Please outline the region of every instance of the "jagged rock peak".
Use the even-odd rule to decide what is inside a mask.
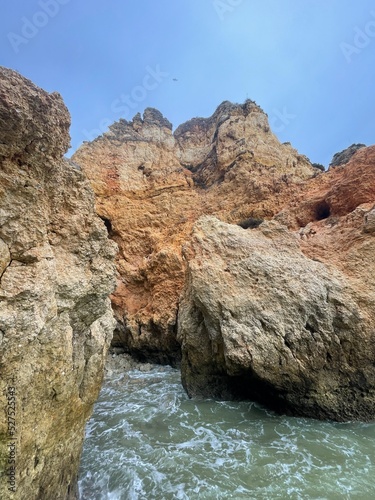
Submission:
[[[335,154],[329,166],[331,169],[331,167],[335,167],[347,164],[352,157],[358,150],[366,147],[366,145],[364,144],[353,144],[344,150]]]
[[[172,124],[163,115],[160,111],[154,108],[146,108],[144,112],[143,118],[143,122],[149,124],[159,125],[159,126],[168,128],[168,129],[172,130]]]
[[[177,138],[183,135],[187,132],[197,127],[208,130],[210,128],[214,125],[220,125],[230,118],[230,117],[235,115],[246,116],[252,112],[259,112],[267,116],[264,112],[261,107],[257,105],[254,101],[247,99],[243,104],[233,103],[229,101],[223,101],[217,108],[211,117],[206,118],[198,117],[193,118],[180,125],[176,130],[174,134],[176,138]]]
[[[265,121],[264,128],[267,133],[270,130],[267,118],[267,114],[254,101],[247,99],[243,104],[233,103],[229,101],[223,101],[211,116],[206,118],[200,117],[196,117],[189,120],[178,126],[176,130],[173,134],[177,141],[187,133],[193,132],[198,130],[205,132],[219,127],[231,117],[238,116],[246,117],[251,113],[257,113],[264,115]],[[144,127],[155,126],[172,132],[173,125],[159,110],[149,107],[144,110],[143,116],[138,112],[131,121],[121,118],[109,127],[109,131],[95,139],[95,141],[103,138],[107,138],[121,140],[138,140],[141,138],[136,134],[147,135],[142,133]]]
[[[100,136],[96,140],[105,138],[121,140],[131,140],[135,141],[142,140],[151,135],[145,130],[147,129],[156,127],[162,129],[166,129],[167,135],[171,135],[173,125],[165,118],[161,112],[154,108],[146,108],[142,117],[141,113],[137,113],[133,118],[132,121],[128,121],[122,118],[115,122],[109,127],[109,131]]]

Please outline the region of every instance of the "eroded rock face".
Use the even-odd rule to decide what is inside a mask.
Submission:
[[[358,150],[366,147],[366,145],[364,144],[353,144],[344,150],[335,154],[330,164],[330,168],[339,166],[347,164],[352,157]]]
[[[375,145],[370,147],[362,148],[353,155],[346,165],[336,167],[315,178],[311,179],[299,186],[298,192],[296,189],[293,197],[277,215],[277,219],[291,228],[302,228],[313,222],[328,220],[330,224],[353,211],[360,205],[371,204],[375,203]]]
[[[292,232],[276,221],[265,222],[256,229],[245,230],[205,216],[195,225],[192,240],[185,250],[185,257],[189,261],[187,282],[179,310],[179,337],[183,351],[182,370],[183,383],[189,395],[222,398],[247,398],[258,401],[278,411],[310,417],[339,420],[369,420],[375,418],[375,347],[374,316],[375,306],[374,263],[375,239],[362,231],[371,224],[372,212],[363,206],[333,225],[323,221],[312,223],[307,234]],[[322,245],[331,243],[336,239],[342,251],[334,258],[331,251],[322,259]]]
[[[112,238],[118,243],[120,250],[117,260],[118,285],[112,299],[118,324],[115,342],[142,359],[174,363],[179,357],[180,347],[176,339],[176,324],[179,297],[185,282],[185,266],[181,251],[184,242],[189,238],[193,224],[202,214],[214,214],[226,221],[237,223],[249,217],[260,219],[271,217],[280,211],[294,195],[304,181],[318,175],[308,160],[288,144],[281,144],[271,132],[266,114],[253,101],[247,101],[242,105],[223,102],[210,119],[196,118],[180,126],[173,135],[171,125],[157,110],[147,109],[142,118],[139,114],[130,122],[122,120],[112,126],[108,132],[91,143],[85,143],[73,157],[89,178],[97,197],[97,212],[105,219]]]
[[[117,259],[118,285],[112,298],[118,325],[116,342],[141,358],[157,361],[176,361],[182,343],[182,367],[184,384],[190,395],[255,398],[276,409],[294,414],[341,420],[374,418],[374,338],[372,325],[374,320],[374,259],[375,147],[351,148],[341,158],[341,164],[323,173],[287,143],[281,144],[271,132],[266,115],[253,101],[247,101],[242,105],[223,102],[209,119],[195,118],[180,126],[173,135],[171,124],[156,110],[149,109],[129,122],[122,120],[111,127],[109,132],[81,148],[73,158],[87,174],[98,197],[97,209],[121,249]],[[176,341],[177,314],[179,333]],[[185,286],[180,307],[179,298]]]
[[[58,93],[48,94],[15,72],[0,68],[0,389],[2,413],[5,418],[6,394],[16,393],[16,436],[9,436],[6,418],[0,419],[1,466],[2,476],[8,457],[8,442],[14,442],[16,449],[16,498],[76,499],[76,481],[85,425],[100,388],[107,349],[112,337],[114,321],[108,296],[114,288],[115,271],[113,262],[117,248],[108,238],[104,223],[95,215],[93,193],[83,174],[62,157],[69,147],[69,114]],[[1,476],[0,497],[6,499],[10,494],[6,478]]]
[[[179,295],[184,281],[184,274],[180,248],[184,238],[199,213],[200,202],[197,195],[191,188],[192,181],[190,172],[181,166],[175,155],[175,143],[170,124],[155,110],[147,110],[142,120],[138,114],[131,123],[122,120],[111,127],[109,132],[92,143],[83,145],[73,158],[88,176],[97,196],[96,204],[99,215],[105,219],[112,238],[118,243],[119,253],[117,259],[118,285],[112,301],[118,322],[116,343],[125,345],[132,354],[159,362],[172,362],[179,358],[179,346],[176,340],[176,314]]]

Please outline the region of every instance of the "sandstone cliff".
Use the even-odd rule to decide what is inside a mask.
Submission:
[[[281,144],[271,132],[266,114],[253,101],[247,101],[241,106],[224,101],[210,119],[196,118],[180,126],[173,135],[171,125],[157,110],[147,109],[142,118],[139,114],[130,122],[121,120],[113,125],[107,133],[90,143],[85,143],[73,157],[89,178],[97,197],[97,211],[106,222],[112,238],[118,243],[120,250],[117,260],[118,285],[112,299],[118,324],[116,342],[138,357],[165,362],[179,360],[180,347],[176,339],[177,304],[185,281],[185,267],[181,252],[182,245],[189,237],[194,222],[203,214],[214,214],[226,221],[236,223],[249,217],[258,218],[273,217],[294,194],[302,182],[319,174],[306,159],[288,144]]]
[[[293,414],[338,420],[375,419],[375,338],[374,334],[375,286],[373,278],[375,271],[374,253],[375,249],[375,146],[361,149],[345,164],[302,184],[294,197],[271,221],[262,223],[258,229],[243,230],[209,218],[201,219],[195,226],[191,243],[184,248],[188,266],[188,279],[179,310],[179,338],[182,344],[183,358],[182,366],[183,382],[189,394],[222,397],[250,397],[278,410]]]
[[[0,497],[26,499],[76,499],[76,481],[85,425],[100,389],[104,361],[113,330],[113,318],[108,296],[114,288],[114,258],[117,248],[108,238],[104,224],[95,214],[93,193],[83,174],[63,157],[69,146],[70,116],[58,93],[48,94],[15,72],[0,68],[0,375],[1,413],[0,426],[1,466]],[[17,491],[14,496],[8,489],[10,469],[10,444],[15,444],[15,480]],[[13,395],[17,402],[13,409]]]

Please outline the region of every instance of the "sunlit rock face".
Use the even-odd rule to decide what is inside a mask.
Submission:
[[[319,174],[306,159],[288,144],[281,144],[270,130],[267,116],[253,101],[247,101],[242,105],[223,102],[209,119],[195,118],[182,125],[173,133],[171,124],[156,110],[147,108],[142,118],[139,114],[130,122],[121,120],[110,127],[109,131],[92,142],[83,144],[73,157],[88,177],[97,197],[96,205],[98,213],[105,221],[113,239],[121,248],[117,257],[118,285],[112,298],[117,324],[114,342],[140,358],[160,362],[179,362],[180,346],[176,339],[178,303],[185,281],[186,263],[182,254],[183,244],[189,239],[193,225],[202,214],[214,214],[222,220],[233,223],[257,221],[274,216],[293,198],[304,182]]]
[[[15,405],[9,415],[14,415],[16,433],[12,434],[13,420],[0,419],[1,472],[0,498],[11,498],[10,484],[2,474],[8,464],[9,442],[13,442],[16,454],[15,498],[76,499],[77,490],[76,481],[85,425],[101,386],[105,356],[113,334],[114,322],[109,297],[115,285],[114,258],[117,246],[109,239],[104,223],[95,213],[93,192],[83,173],[63,157],[69,146],[70,116],[59,94],[49,94],[15,72],[0,67],[0,367],[1,403],[3,414],[8,396],[15,395]]]

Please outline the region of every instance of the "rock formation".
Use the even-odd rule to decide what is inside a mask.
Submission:
[[[113,317],[108,296],[114,288],[116,245],[109,240],[104,224],[95,214],[93,193],[82,172],[62,157],[69,147],[69,114],[58,93],[48,94],[15,72],[0,68],[0,360],[1,410],[0,429],[1,465],[0,498],[76,499],[76,481],[85,425],[100,389],[104,361],[113,330]],[[7,489],[12,486],[10,452],[14,450],[16,495]]]
[[[344,150],[335,154],[330,164],[330,168],[339,166],[347,164],[351,158],[358,150],[366,147],[366,145],[364,144],[353,144]]]
[[[337,420],[369,420],[375,418],[375,337],[374,333],[375,285],[373,278],[375,267],[373,256],[375,251],[375,146],[358,151],[345,167],[339,167],[319,178],[308,181],[301,190],[300,196],[274,218],[253,229],[244,230],[211,218],[203,218],[196,224],[190,244],[185,247],[185,256],[189,263],[187,282],[179,310],[179,333],[183,354],[182,371],[184,384],[189,394],[216,397],[246,397],[257,400],[277,410],[296,415]]]
[[[337,420],[374,419],[375,395],[375,339],[373,331],[373,319],[375,288],[360,279],[362,274],[369,276],[375,271],[375,264],[367,262],[365,272],[359,270],[355,280],[335,266],[304,255],[299,237],[275,221],[265,222],[257,229],[247,230],[206,217],[201,219],[195,226],[192,240],[186,256],[189,260],[189,270],[186,289],[179,310],[179,335],[182,343],[183,359],[182,370],[184,386],[190,395],[223,398],[239,397],[259,401],[276,410],[296,415]],[[347,257],[346,266],[355,269],[361,258],[375,250],[374,238],[362,238]],[[351,229],[360,238],[364,224],[364,212],[357,214]]]
[[[299,190],[295,192],[293,197],[276,216],[279,221],[294,229],[305,227],[311,222],[329,219],[329,224],[338,223],[340,217],[347,215],[361,205],[371,204],[375,203],[375,146],[360,149],[347,164],[335,168],[299,186]]]
[[[372,276],[374,272],[375,182],[375,147],[361,148],[343,155],[338,166],[326,172],[314,166],[287,143],[281,144],[270,130],[266,114],[253,102],[247,100],[242,106],[224,102],[209,119],[196,118],[182,125],[173,133],[171,124],[156,110],[149,109],[129,122],[121,120],[95,141],[83,145],[73,157],[89,177],[97,197],[97,209],[121,249],[117,259],[118,285],[112,299],[117,320],[117,344],[122,344],[128,352],[153,361],[176,361],[182,345],[182,380],[189,394],[213,397],[244,397],[258,400],[278,410],[292,414],[339,420],[375,418],[375,340],[373,328],[375,291]]]
[[[266,114],[253,101],[247,101],[242,106],[224,102],[209,119],[196,118],[180,126],[173,135],[171,125],[157,110],[147,109],[142,117],[138,114],[131,123],[123,120],[114,124],[107,133],[90,143],[85,143],[72,158],[87,175],[97,196],[97,211],[106,222],[112,238],[118,243],[120,250],[117,260],[118,286],[112,298],[117,322],[116,344],[124,345],[128,352],[152,361],[173,362],[179,359],[180,347],[176,339],[176,329],[178,302],[185,280],[185,267],[181,252],[182,245],[189,236],[194,222],[203,214],[215,214],[225,221],[237,223],[250,217],[260,219],[274,216],[294,194],[302,182],[317,175],[320,171],[313,168],[307,158],[297,153],[289,143],[281,144],[271,132]]]

